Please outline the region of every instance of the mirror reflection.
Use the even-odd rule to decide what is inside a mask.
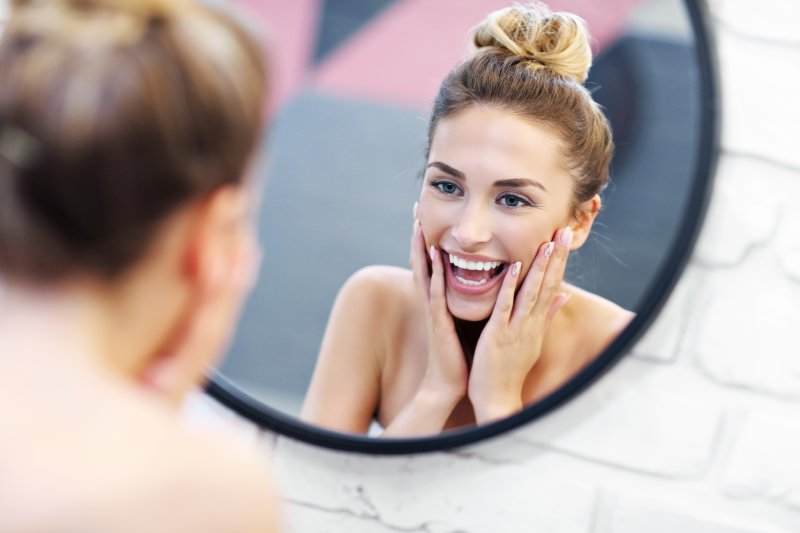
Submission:
[[[320,427],[346,432],[399,437],[433,434],[507,417],[556,390],[602,352],[631,320],[679,227],[696,158],[698,85],[688,20],[679,0],[609,2],[600,8],[591,2],[565,1],[508,8],[505,2],[382,2],[367,9],[328,1],[315,16],[290,16],[303,27],[278,27],[275,32],[303,36],[315,49],[301,82],[281,94],[259,225],[266,260],[222,374],[267,405]],[[279,8],[266,4],[264,18],[276,20]]]

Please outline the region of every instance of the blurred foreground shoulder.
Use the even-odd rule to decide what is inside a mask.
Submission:
[[[235,533],[277,532],[278,528],[276,499],[271,486],[268,464],[255,445],[230,436],[178,425],[164,431],[161,439],[154,439],[154,446],[143,448],[137,462],[144,473],[141,485],[130,492],[129,499],[115,498],[114,504],[103,506],[110,510],[126,511],[137,517],[130,522],[116,524],[116,531],[177,532],[209,533],[225,531]],[[108,524],[117,521],[112,513],[108,515]]]
[[[0,529],[3,533],[61,531],[136,533],[277,532],[276,500],[271,488],[267,462],[255,446],[228,435],[217,434],[185,426],[176,415],[140,392],[125,394],[125,386],[108,389],[102,385],[81,398],[47,396],[39,393],[25,397],[27,410],[0,409],[0,472]],[[85,380],[82,384],[91,390],[91,383]]]
[[[194,524],[187,531],[224,531],[249,533],[278,531],[278,516],[276,496],[271,486],[269,464],[256,447],[244,446],[239,442],[214,436],[205,436],[197,439],[190,435],[199,452],[193,463],[204,465],[194,472],[191,465],[186,466],[191,470],[178,476],[178,485],[184,485],[186,490],[194,493],[192,500],[186,502],[187,507],[195,506],[205,518],[203,522]]]

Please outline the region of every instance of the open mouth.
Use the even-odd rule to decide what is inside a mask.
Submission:
[[[499,261],[469,261],[448,253],[451,271],[457,281],[462,284],[469,287],[477,287],[485,285],[500,275],[506,267],[507,263]]]

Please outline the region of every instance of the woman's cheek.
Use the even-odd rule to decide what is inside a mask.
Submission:
[[[436,205],[435,199],[422,195],[418,213],[418,218],[420,222],[420,226],[426,241],[426,246],[435,245],[439,248],[443,236],[447,228],[446,219],[448,214]]]
[[[522,261],[522,266],[518,284],[522,283],[536,258],[540,247],[545,243],[550,242],[552,238],[549,229],[535,228],[526,228],[519,224],[504,228],[505,240],[507,244],[507,248],[510,252],[509,261]]]

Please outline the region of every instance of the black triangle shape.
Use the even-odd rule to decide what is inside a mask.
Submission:
[[[334,50],[382,11],[398,0],[323,0],[322,5],[313,60],[315,64],[319,64]]]

